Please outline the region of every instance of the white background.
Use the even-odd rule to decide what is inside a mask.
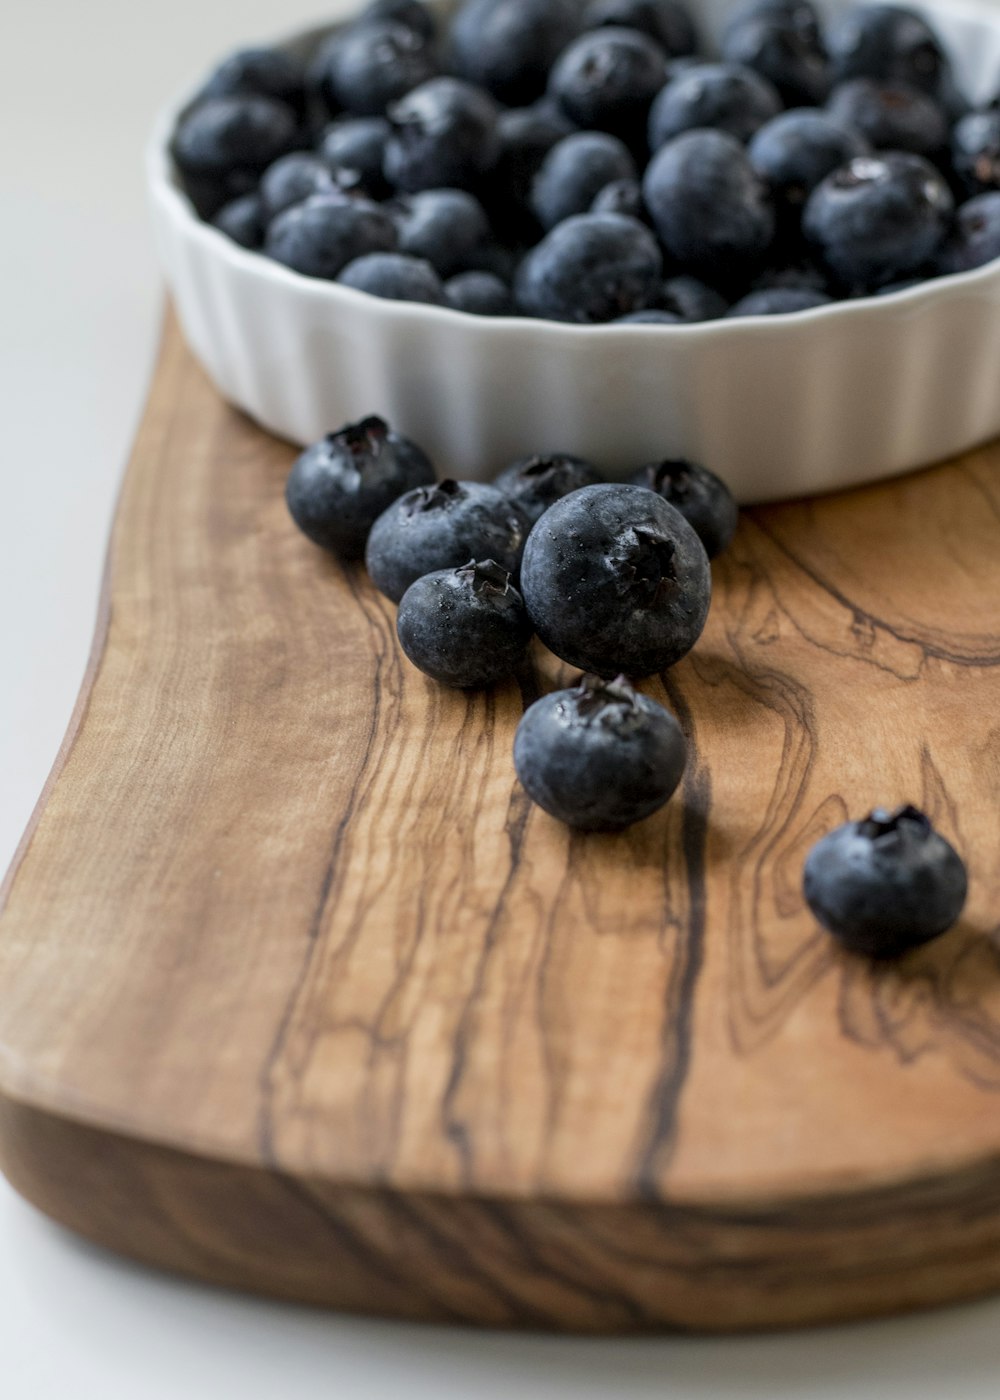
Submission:
[[[61,740],[85,666],[113,500],[149,373],[161,298],[142,201],[141,148],[156,107],[234,42],[273,35],[332,8],[289,0],[4,0],[0,16],[0,253],[0,395],[3,429],[0,486],[0,869],[10,858]],[[138,1269],[80,1243],[32,1212],[0,1180],[0,1395],[5,1400],[150,1400],[336,1396],[338,1400],[531,1396],[533,1400],[634,1400],[652,1396],[700,1400],[836,1400],[875,1396],[890,1400],[996,1400],[1000,1357],[1000,1301],[886,1323],[767,1338],[587,1341],[422,1328],[352,1319],[223,1294]]]

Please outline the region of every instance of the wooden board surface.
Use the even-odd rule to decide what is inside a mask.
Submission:
[[[564,672],[541,650],[518,682],[475,696],[440,690],[405,663],[394,640],[394,612],[357,571],[340,569],[293,531],[281,495],[292,453],[221,403],[170,325],[118,512],[98,637],[77,716],[10,878],[0,929],[0,1161],[16,1187],[55,1218],[114,1249],[207,1279],[339,1306],[418,1317],[586,1329],[760,1327],[879,1312],[975,1294],[1000,1285],[1000,449],[863,492],[747,513],[731,553],[715,567],[716,601],[697,653],[647,690],[672,706],[694,743],[682,799],[624,836],[574,836],[528,804],[512,776],[511,739],[523,706]],[[896,967],[872,967],[835,952],[802,905],[799,872],[811,842],[849,814],[907,799],[922,804],[969,862],[972,892],[961,926]]]

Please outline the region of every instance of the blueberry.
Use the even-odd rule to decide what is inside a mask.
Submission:
[[[803,215],[803,231],[833,275],[849,290],[870,290],[905,277],[931,259],[941,246],[951,221],[954,201],[942,176],[925,158],[907,153],[887,153],[880,156],[856,159],[827,177],[811,194]]]
[[[855,158],[872,153],[869,144],[860,134],[827,113],[809,109],[798,109],[779,114],[755,134],[748,147],[750,162],[783,204],[799,208],[818,183],[834,170]]]
[[[414,31],[421,39],[428,43],[436,38],[437,24],[431,10],[420,0],[370,0],[359,16],[359,23],[378,23],[387,21],[402,24]]]
[[[1000,108],[969,114],[957,123],[952,134],[952,165],[959,180],[970,195],[1000,189]]]
[[[259,249],[263,243],[265,225],[262,212],[260,198],[257,193],[250,193],[228,202],[218,212],[212,221],[215,226],[242,247],[255,250]]]
[[[953,231],[941,251],[938,261],[938,271],[947,274],[969,271],[1000,258],[1000,191],[994,190],[975,197],[958,208]]]
[[[267,168],[261,179],[259,190],[262,211],[266,223],[293,205],[301,203],[312,195],[332,193],[336,188],[329,170],[315,155],[304,152],[293,152],[280,158]]]
[[[668,324],[673,325],[684,324],[684,318],[675,313],[665,309],[654,307],[650,307],[616,318],[615,324]]]
[[[477,192],[486,205],[496,234],[510,242],[534,243],[539,235],[538,223],[530,207],[531,186],[549,150],[560,140],[574,131],[574,125],[553,102],[545,100],[528,107],[510,109],[501,112],[497,127],[500,143],[500,151],[496,166],[485,184]]]
[[[601,474],[588,462],[572,454],[552,453],[520,458],[502,471],[493,484],[515,501],[532,525],[555,501],[584,486],[596,484],[601,481]]]
[[[398,252],[375,252],[353,259],[341,272],[337,280],[343,285],[384,299],[444,305],[446,301],[443,283],[430,262]]]
[[[534,703],[521,718],[514,740],[514,762],[517,775],[531,799],[550,815],[576,829],[590,831],[619,831],[651,815],[665,804],[681,782],[686,762],[686,741],[675,719],[658,703],[634,690],[622,675],[609,682],[585,675],[575,688],[550,693]]]
[[[591,30],[603,26],[625,27],[640,31],[655,40],[670,57],[682,57],[694,54],[698,46],[697,34],[690,12],[679,0],[590,0],[584,12],[583,21],[585,29]]]
[[[495,166],[501,150],[497,124],[499,110],[490,95],[457,78],[441,77],[422,84],[390,108],[389,117],[392,128],[385,150],[384,174],[397,190],[407,192],[446,187],[464,188],[476,184]]]
[[[189,110],[180,120],[171,141],[171,153],[185,187],[202,218],[211,218],[228,200],[252,191],[262,171],[280,156],[291,150],[297,138],[296,116],[286,104],[264,96],[231,96],[208,99]]]
[[[284,50],[265,47],[251,47],[234,52],[218,65],[202,88],[198,98],[210,98],[234,96],[261,96],[276,99],[291,107],[300,118],[304,114],[305,100],[305,75],[300,63]]]
[[[366,566],[374,585],[396,603],[417,578],[439,570],[456,568],[472,559],[489,559],[516,576],[529,524],[517,506],[497,488],[477,482],[459,482],[447,479],[435,485],[410,491],[385,510],[372,527],[365,554]]]
[[[359,422],[347,425],[310,446],[294,463],[286,485],[286,503],[297,526],[316,544],[345,559],[361,558],[370,529],[379,515],[403,493],[434,482],[434,468],[419,446],[393,430],[379,417],[369,417]]]
[[[615,213],[645,221],[647,217],[642,194],[642,186],[638,179],[627,178],[614,181],[603,187],[595,197],[589,209],[594,213]]]
[[[558,225],[524,258],[516,274],[514,290],[518,307],[524,314],[555,320],[582,323],[605,322],[652,304],[662,276],[662,257],[651,231],[634,219],[612,214],[583,214],[567,219]]]
[[[849,822],[832,831],[811,849],[804,867],[804,896],[814,916],[846,949],[876,958],[896,957],[941,935],[959,919],[967,895],[967,876],[963,862],[952,846],[934,830],[927,816],[910,805],[890,813],[878,808],[860,822]]]
[[[578,31],[579,15],[576,0],[465,0],[456,13],[451,29],[451,45],[454,70],[468,81],[479,84],[508,106],[523,105],[534,101],[544,90],[549,69],[557,56]]]
[[[373,198],[380,199],[391,193],[382,171],[385,146],[390,130],[388,122],[383,116],[340,118],[327,126],[320,138],[317,149],[318,156],[338,182],[347,185],[357,184]]]
[[[515,314],[515,306],[510,288],[502,279],[489,271],[472,270],[452,276],[445,284],[446,303],[454,309],[472,314],[490,316],[511,316]]]
[[[687,132],[660,148],[647,168],[643,185],[645,201],[667,253],[694,274],[710,282],[737,277],[757,263],[771,244],[775,230],[775,212],[766,186],[753,169],[741,144],[731,135],[718,131],[703,130]]]
[[[686,322],[696,322],[718,319],[725,314],[728,304],[720,293],[691,276],[680,275],[668,279],[664,282],[657,304],[665,311]]]
[[[491,559],[428,573],[413,581],[400,600],[395,627],[403,650],[413,664],[437,682],[460,688],[482,688],[509,677],[522,662],[533,632],[520,594],[512,584],[510,573]]]
[[[806,255],[794,261],[786,261],[764,269],[754,280],[748,291],[753,292],[781,290],[805,291],[822,294],[825,299],[832,300],[836,289],[832,287],[827,272]]]
[[[357,25],[337,31],[321,47],[311,67],[310,76],[314,89],[330,114],[335,115],[342,110],[361,116],[383,114],[389,105],[432,77],[438,69],[432,48],[423,37],[408,25],[390,20]]]
[[[754,15],[732,23],[725,33],[722,45],[722,57],[729,63],[749,67],[771,82],[784,103],[790,106],[819,104],[831,88],[828,57],[818,30],[797,24],[793,10],[784,14],[774,11]]]
[[[723,45],[730,31],[753,20],[763,19],[792,29],[813,45],[822,43],[822,29],[819,14],[810,0],[748,0],[733,9],[723,33]]]
[[[436,189],[422,191],[401,199],[395,209],[400,251],[429,261],[443,278],[474,266],[477,254],[490,239],[490,225],[484,210],[475,197],[461,189]]]
[[[887,83],[860,77],[841,84],[831,94],[827,109],[832,117],[843,125],[860,133],[875,149],[909,151],[929,156],[939,153],[947,146],[949,129],[945,113],[936,100],[921,90],[902,83]]]
[[[370,252],[393,250],[396,244],[395,226],[390,215],[381,207],[362,201],[351,202],[341,195],[318,195],[288,209],[270,223],[265,240],[265,251],[269,256],[304,275],[335,279],[349,262]]]
[[[597,132],[577,132],[557,142],[546,155],[534,180],[531,195],[532,207],[543,229],[549,230],[571,216],[589,211],[597,194],[614,181],[636,178],[638,173],[635,163],[625,144],[612,134]]]
[[[726,313],[728,318],[743,318],[755,316],[784,315],[813,309],[831,304],[833,299],[828,295],[817,290],[801,287],[777,287],[753,290],[736,302]]]
[[[679,458],[648,463],[631,478],[632,484],[654,491],[682,514],[701,540],[709,559],[716,557],[728,547],[735,532],[738,520],[738,509],[735,499],[724,481],[705,467]]]
[[[685,69],[668,82],[653,102],[649,115],[648,134],[649,148],[655,151],[680,133],[695,129],[712,128],[729,134],[744,142],[782,110],[782,102],[772,84],[751,69],[733,64],[702,63]]]
[[[520,588],[534,626],[545,645],[567,663],[606,676],[621,670],[632,676],[648,675],[673,665],[692,648],[704,627],[711,596],[711,575],[707,555],[695,531],[675,508],[650,490],[632,485],[595,485],[582,488],[555,502],[533,527],[523,557]]]
[[[607,131],[620,136],[633,146],[641,143],[653,99],[664,85],[666,56],[659,44],[641,32],[625,28],[601,27],[580,36],[565,49],[552,68],[549,80],[549,90],[569,117],[580,127]]]
[[[859,76],[889,82],[905,82],[933,95],[939,95],[945,80],[950,77],[950,63],[933,29],[923,18],[905,7],[880,4],[851,9],[829,30],[828,41],[834,75],[838,82]]]

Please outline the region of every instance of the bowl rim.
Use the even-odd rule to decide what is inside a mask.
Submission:
[[[673,345],[716,338],[788,334],[793,328],[807,330],[824,322],[861,320],[879,313],[916,315],[930,310],[942,301],[967,292],[974,296],[980,288],[1000,278],[1000,257],[978,268],[929,279],[899,291],[845,299],[801,311],[677,323],[572,323],[537,317],[477,315],[451,307],[378,297],[332,280],[304,275],[266,256],[262,251],[244,248],[212,224],[200,218],[175,177],[169,143],[178,119],[199,93],[201,82],[188,87],[160,108],[147,141],[144,160],[149,198],[165,210],[182,235],[200,244],[206,254],[223,261],[234,272],[332,307],[364,308],[376,319],[421,322],[440,327],[472,324],[483,334],[507,337],[516,334],[542,341],[568,338],[593,340],[603,344],[660,339]],[[321,35],[343,21],[307,26],[267,41],[278,48]],[[984,18],[978,0],[957,0],[954,12]],[[986,11],[997,16],[994,22],[1000,27],[1000,11]]]

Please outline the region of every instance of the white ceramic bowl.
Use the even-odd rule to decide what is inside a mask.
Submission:
[[[585,455],[614,475],[656,457],[683,456],[712,466],[745,503],[818,492],[874,480],[957,453],[1000,434],[1000,263],[887,297],[837,304],[797,315],[677,326],[578,326],[528,319],[476,317],[430,306],[387,301],[299,274],[239,246],[197,218],[174,178],[167,142],[184,98],[161,116],[147,160],[158,249],[188,343],[225,396],[271,431],[301,444],[343,423],[376,411],[423,445],[442,469],[458,476],[486,478],[518,455],[556,449]],[[970,95],[981,100],[1000,86],[1000,10],[993,0],[942,0],[922,6],[946,41]],[[703,0],[697,8],[708,35],[718,32],[731,0]]]

